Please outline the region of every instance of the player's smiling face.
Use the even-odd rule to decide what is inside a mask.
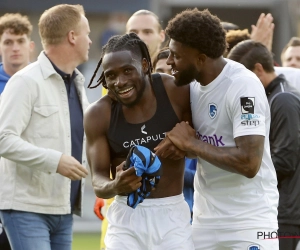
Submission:
[[[186,85],[193,81],[197,77],[198,71],[197,73],[196,63],[198,51],[190,47],[186,46],[181,43],[171,39],[169,46],[170,52],[170,54],[167,60],[167,64],[171,66],[171,73],[175,78],[175,83],[177,86],[181,86]]]
[[[118,101],[127,106],[131,106],[136,104],[142,96],[145,88],[145,78],[146,80],[145,70],[143,66],[146,63],[144,59],[140,60],[130,51],[125,50],[123,51],[111,52],[104,55],[103,60],[103,67],[105,79],[108,89],[114,94]]]

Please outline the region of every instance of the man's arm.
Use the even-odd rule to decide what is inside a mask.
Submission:
[[[114,179],[110,179],[110,166],[111,168],[110,150],[107,137],[107,133],[110,121],[110,98],[106,96],[89,107],[85,113],[84,120],[84,127],[87,140],[86,145],[87,159],[91,169],[92,181],[95,193],[97,197],[103,198],[107,199],[119,194],[132,192],[138,189],[141,185],[141,177],[136,176],[134,167],[123,171],[124,162],[116,167],[116,174]]]
[[[230,147],[218,147],[199,140],[196,136],[196,131],[190,125],[185,122],[178,123],[173,130],[166,135],[179,149],[186,152],[186,157],[193,158],[195,155],[216,166],[227,171],[241,174],[249,178],[253,178],[259,170],[261,164],[264,147],[264,142],[266,134],[266,121],[268,120],[269,108],[266,98],[265,93],[260,81],[255,76],[246,74],[242,76],[236,77],[227,91],[224,97],[226,102],[224,105],[232,122],[234,144]],[[252,111],[258,121],[258,126],[244,126],[242,122],[244,113],[242,107],[244,104],[243,102],[247,99],[250,104],[252,99],[255,100]],[[159,156],[164,153],[166,149],[163,144],[154,149]],[[201,114],[192,114],[195,115],[203,115]],[[251,97],[249,100],[247,96]]]
[[[5,91],[1,94],[0,113],[0,155],[5,158],[28,167],[48,173],[58,173],[73,180],[77,180],[87,176],[87,171],[74,157],[62,154],[63,153],[53,149],[40,147],[23,139],[22,134],[25,130],[30,125],[35,98],[38,94],[32,84],[28,84],[30,80],[23,76],[14,75],[7,84]]]
[[[190,154],[199,156],[206,161],[222,169],[230,172],[237,173],[249,178],[253,178],[259,170],[262,158],[264,145],[264,136],[256,135],[243,136],[235,138],[236,147],[217,147],[197,139],[195,135],[195,130],[190,127],[187,123],[181,122],[175,126],[175,128],[171,131],[167,135],[172,142],[180,149]],[[159,148],[156,152],[158,155],[165,150],[163,148]]]
[[[276,96],[271,106],[271,118],[270,139],[271,155],[273,163],[277,173],[277,177],[279,181],[286,176],[293,175],[299,163],[299,153],[300,141],[298,137],[299,133],[300,116],[299,115],[299,101],[297,97],[289,93],[282,93]]]

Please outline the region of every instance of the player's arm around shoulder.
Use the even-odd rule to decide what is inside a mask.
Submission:
[[[225,95],[227,111],[233,124],[233,137],[236,145],[224,147],[216,146],[196,138],[195,133],[186,123],[182,122],[176,125],[171,132],[168,133],[168,136],[173,143],[182,150],[192,155],[198,156],[209,163],[226,171],[240,174],[248,178],[253,178],[259,170],[261,164],[264,147],[265,133],[266,133],[265,118],[267,114],[268,105],[262,85],[252,74],[250,77],[236,78],[237,83],[233,82]],[[254,114],[253,108],[255,104],[255,112],[260,119],[259,126],[244,126],[241,121],[242,113],[241,105],[243,105],[246,113]]]
[[[181,121],[187,121],[192,127],[192,120],[190,102],[190,85],[179,86],[179,87],[175,85],[174,81],[174,77],[166,74],[161,74],[162,80],[171,103],[178,117]]]
[[[87,109],[84,114],[84,128],[86,136],[86,150],[87,158],[89,165],[91,169],[91,174],[92,182],[94,189],[95,193],[98,197],[107,198],[114,196],[115,195],[108,193],[111,192],[109,186],[111,185],[110,172],[110,153],[109,146],[107,138],[107,134],[110,122],[111,106],[112,99],[108,96],[104,96],[99,100],[91,104]]]

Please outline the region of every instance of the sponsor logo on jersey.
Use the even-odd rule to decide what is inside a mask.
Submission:
[[[215,134],[213,135],[203,135],[198,132],[197,131],[196,135],[198,139],[208,143],[215,146],[225,146],[225,145],[222,140],[224,138],[221,136],[219,136]]]
[[[249,120],[256,119],[260,118],[260,115],[256,114],[242,114],[241,117],[242,120]]]
[[[260,115],[256,114],[242,114],[241,117],[241,121],[242,119],[241,124],[243,126],[258,126],[260,124],[260,120],[259,122]]]
[[[241,110],[242,114],[254,114],[255,98],[253,97],[242,97],[240,98],[241,106]]]
[[[144,145],[152,141],[159,141],[163,140],[166,136],[166,132],[163,133],[144,137],[135,139],[133,140],[123,142],[123,147],[125,148],[129,148],[133,146],[140,145]]]
[[[144,130],[146,126],[145,127],[145,123],[141,128],[141,132],[144,134],[147,134],[146,130],[145,132]]]
[[[258,126],[260,122],[257,120],[245,120],[241,122],[241,125],[244,126]]]
[[[212,120],[213,119],[216,117],[217,113],[217,105],[214,103],[209,103],[209,116]]]
[[[260,250],[260,245],[255,244],[251,244],[253,245],[248,246],[247,250]]]

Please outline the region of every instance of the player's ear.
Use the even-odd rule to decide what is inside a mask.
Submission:
[[[144,73],[147,73],[149,69],[150,65],[147,59],[145,58],[143,58],[142,63],[142,68]]]
[[[35,48],[35,44],[34,41],[30,41],[29,48],[30,48],[30,52],[33,52]]]
[[[265,72],[263,67],[262,64],[258,63],[255,63],[254,68],[252,71],[260,78],[264,73]]]
[[[73,45],[76,43],[76,34],[74,30],[72,30],[68,32],[67,37],[68,42]]]
[[[199,52],[197,56],[197,67],[198,65],[201,69],[202,67],[205,62],[207,58],[208,57],[204,54]]]
[[[199,53],[198,56],[198,60],[203,63],[206,61],[207,57],[205,54],[201,53]]]
[[[163,30],[161,30],[159,34],[161,42],[162,44],[165,40],[166,35],[165,37],[165,31]]]

